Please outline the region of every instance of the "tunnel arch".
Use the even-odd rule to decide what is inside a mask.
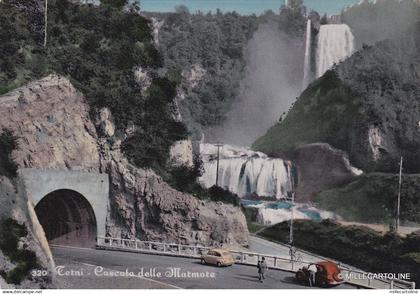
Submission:
[[[109,208],[109,198],[110,192],[109,175],[106,173],[99,173],[91,171],[50,169],[22,168],[18,170],[19,178],[21,179],[29,201],[35,207],[49,194],[59,190],[71,190],[83,196],[89,203],[93,209],[96,220],[96,237],[103,237],[106,233],[106,221]]]
[[[40,222],[45,232],[47,239],[50,244],[83,247],[94,247],[96,243],[97,231],[97,223],[94,209],[87,199],[80,193],[74,190],[68,189],[59,189],[51,192],[46,195],[39,201],[35,207],[35,211]]]

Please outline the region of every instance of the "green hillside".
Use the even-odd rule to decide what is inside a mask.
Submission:
[[[351,221],[374,223],[385,223],[390,224],[394,222],[396,213],[397,194],[398,184],[398,174],[372,173],[358,177],[356,180],[342,187],[321,192],[316,196],[314,200],[318,207],[338,214],[346,220]],[[420,199],[418,192],[420,189],[420,176],[417,174],[403,175],[401,194],[401,222],[410,225],[410,223],[420,223]]]
[[[396,39],[383,41],[371,46],[366,46],[328,72],[322,77],[311,84],[298,99],[282,122],[277,124],[253,144],[254,149],[276,156],[285,155],[294,148],[303,144],[319,142],[328,143],[334,147],[346,151],[352,164],[366,171],[397,172],[399,159],[401,155],[406,159],[405,172],[411,173],[420,172],[420,129],[417,125],[420,118],[420,56],[420,22]],[[378,144],[373,144],[371,140],[378,140]]]
[[[281,156],[288,151],[292,149],[309,143],[320,142],[328,142],[337,148],[344,149],[350,144],[348,134],[351,133],[355,126],[355,120],[359,121],[362,119],[360,99],[339,79],[335,71],[328,71],[324,76],[309,86],[294,104],[284,120],[274,126],[262,137],[254,143],[253,148],[269,154],[271,156]]]

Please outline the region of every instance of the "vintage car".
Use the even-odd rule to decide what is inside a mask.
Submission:
[[[315,286],[325,287],[332,286],[344,283],[344,281],[340,269],[336,263],[329,261],[324,261],[315,263],[317,270],[315,277]],[[305,266],[296,272],[296,277],[297,281],[303,284],[309,284],[309,274],[308,267]]]
[[[207,253],[202,255],[201,258],[201,263],[204,264],[211,264],[219,266],[219,267],[224,266],[229,266],[234,264],[235,262],[233,257],[229,251],[222,249],[210,249]]]

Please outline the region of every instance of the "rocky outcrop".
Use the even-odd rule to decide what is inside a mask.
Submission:
[[[35,215],[33,208],[27,199],[24,184],[19,181],[12,181],[4,176],[0,176],[0,220],[3,222],[9,219],[15,219],[19,225],[24,225],[27,231],[26,236],[20,238],[18,244],[18,249],[24,249],[29,251],[35,253],[38,266],[37,269],[47,270],[49,274],[44,277],[37,277],[25,278],[17,285],[7,284],[5,280],[0,276],[0,288],[48,288],[55,287],[54,262],[46,239],[42,229]],[[8,272],[13,270],[16,266],[17,262],[11,260],[0,248],[0,271]]]
[[[116,136],[111,114],[108,109],[102,109],[97,112],[96,118],[92,120],[89,115],[89,108],[85,102],[83,95],[74,88],[66,78],[52,75],[0,97],[0,126],[12,129],[19,138],[20,147],[14,154],[19,167],[59,169],[73,169],[108,173],[110,177],[110,209],[107,224],[107,234],[111,236],[184,243],[209,245],[225,243],[246,245],[248,241],[248,232],[245,219],[240,209],[226,204],[201,201],[191,195],[174,190],[151,170],[140,169],[132,166],[120,151],[121,142]]]
[[[111,120],[111,113],[109,109],[107,108],[103,108],[98,111],[98,112],[96,116],[97,117],[96,121],[96,125],[99,132],[101,136],[110,137],[114,136],[115,132],[115,127],[112,121]]]
[[[191,86],[189,87],[193,88],[197,87],[198,83],[204,79],[207,73],[206,69],[204,69],[199,63],[195,63],[189,70],[184,70],[182,73],[183,78],[187,80],[185,81]]]
[[[185,244],[214,245],[248,245],[248,232],[246,220],[240,208],[218,202],[210,202],[202,201],[191,195],[173,189],[151,170],[139,169],[129,163],[120,150],[121,141],[117,141],[112,145],[108,144],[109,140],[105,137],[98,140],[101,152],[101,172],[110,174],[111,189],[110,202],[111,210],[106,232],[111,236],[127,238],[137,238],[143,240],[150,240]],[[193,162],[192,147],[191,140],[177,141],[171,149],[173,164],[192,166]]]
[[[192,196],[173,189],[152,171],[139,169],[129,164],[117,148],[116,150],[106,150],[104,160],[103,171],[109,173],[112,185],[111,198],[111,218],[114,222],[108,225],[108,233],[113,236],[121,236],[125,238],[133,238],[185,244],[217,245],[224,244],[234,244],[247,245],[248,239],[248,232],[245,217],[239,208],[219,202],[204,202]]]
[[[362,173],[362,171],[355,168],[350,165],[347,155],[343,151],[333,148],[329,145],[324,143],[316,143],[302,146],[290,152],[289,157],[297,167],[299,182],[296,189],[295,201],[302,202],[311,201],[318,192],[349,182]]]
[[[159,46],[159,34],[161,29],[164,24],[164,20],[160,20],[155,17],[151,17],[153,30],[153,39],[156,46]]]
[[[151,84],[152,83],[152,79],[151,75],[149,71],[139,66],[135,69],[134,74],[136,82],[141,86],[141,92],[144,93],[145,93]]]
[[[97,137],[95,127],[89,117],[89,110],[84,101],[84,97],[72,86],[68,80],[58,76],[52,75],[17,89],[0,97],[0,127],[11,129],[19,138],[19,149],[14,152],[15,159],[20,167],[50,168],[95,171],[99,171],[99,155],[97,145]]]
[[[181,141],[177,141],[171,146],[170,153],[170,160],[174,166],[186,166],[191,167],[194,165],[193,160],[193,150],[192,141],[190,140],[179,140]]]

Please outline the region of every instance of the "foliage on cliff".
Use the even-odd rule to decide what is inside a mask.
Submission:
[[[398,174],[390,174],[375,173],[360,176],[354,181],[342,187],[321,192],[316,196],[315,201],[320,208],[337,213],[345,219],[351,221],[378,223],[386,223],[390,224],[394,222],[396,213],[398,182]],[[416,174],[410,175],[403,175],[401,194],[401,219],[402,223],[411,222],[420,223],[420,197],[418,193],[420,189],[420,176]]]
[[[262,151],[271,156],[280,156],[284,153],[296,147],[315,142],[328,142],[335,147],[345,149],[351,142],[348,136],[354,126],[351,120],[359,118],[359,111],[360,103],[353,94],[349,88],[345,86],[334,71],[328,71],[323,77],[313,83],[309,88],[305,90],[301,96],[294,104],[292,108],[282,122],[269,129],[266,135],[256,141],[253,146],[254,149]]]
[[[157,14],[156,17],[164,23],[159,32],[159,47],[164,57],[166,68],[173,78],[182,82],[182,89],[185,93],[185,98],[180,103],[183,118],[192,128],[201,126],[205,127],[218,125],[224,120],[232,102],[238,93],[239,83],[242,78],[245,62],[243,56],[243,50],[253,33],[257,29],[258,23],[256,16],[241,16],[235,12],[223,13],[218,10],[215,14],[191,13],[186,9],[178,8],[175,13],[163,14]]]
[[[13,178],[17,175],[17,170],[18,166],[14,160],[12,152],[18,148],[18,138],[14,135],[12,131],[7,129],[3,129],[0,135],[0,175]]]
[[[289,4],[287,8],[283,6],[280,12],[278,21],[279,23],[279,28],[283,31],[292,36],[303,38],[305,30],[306,24],[306,19],[305,15],[307,14],[307,8],[303,4],[304,0],[288,0]],[[313,16],[314,11],[309,11],[309,17],[312,18]]]
[[[401,1],[389,0],[383,0],[381,1],[361,1],[357,4],[350,7],[342,11],[341,18],[342,22],[348,24],[351,28],[352,32],[355,37],[356,47],[361,49],[364,44],[368,45],[372,45],[379,41],[389,38],[394,38],[403,33],[416,22],[420,20],[420,2],[416,0],[405,0]]]
[[[416,283],[420,283],[420,263],[418,257],[420,254],[418,243],[420,240],[420,235],[414,233],[406,237],[401,237],[391,233],[383,235],[365,227],[353,226],[343,226],[326,219],[320,223],[304,220],[297,220],[294,224],[294,240],[295,246],[323,256],[335,259],[367,271],[376,272],[405,273],[410,272],[412,278]],[[289,238],[289,222],[283,222],[262,230],[259,235],[269,239],[284,242],[288,242]]]
[[[182,98],[179,103],[183,119],[192,131],[202,131],[208,128],[220,125],[225,121],[235,99],[239,95],[240,83],[244,76],[246,63],[244,49],[261,23],[272,22],[277,23],[279,29],[294,37],[301,38],[305,27],[304,8],[301,0],[294,0],[292,8],[282,7],[280,14],[276,14],[272,11],[268,11],[260,16],[251,15],[247,16],[234,12],[222,13],[219,9],[214,13],[190,13],[186,7],[178,7],[175,13],[157,14],[150,14],[151,17],[155,17],[158,22],[163,22],[158,34],[159,48],[164,57],[165,68],[174,80],[181,81]]]
[[[40,78],[44,74],[45,68],[43,65],[45,61],[44,55],[36,40],[38,35],[31,32],[31,25],[25,13],[13,6],[9,5],[4,1],[0,3],[0,40],[1,38],[0,47],[0,95],[5,93],[14,88],[20,86],[30,80],[36,78]]]
[[[420,159],[420,129],[417,125],[420,117],[420,105],[417,99],[420,95],[420,23],[418,23],[397,39],[383,41],[359,51],[314,82],[304,91],[284,120],[270,129],[267,134],[255,142],[253,148],[272,155],[280,155],[288,152],[294,147],[309,143],[325,142],[348,153],[352,164],[367,171],[397,172],[400,155],[406,157],[405,172],[418,172],[420,167],[417,163]]]
[[[189,193],[202,200],[218,201],[239,206],[240,204],[240,200],[239,196],[223,188],[214,185],[208,189],[204,188],[201,184],[198,183],[198,178],[204,173],[203,164],[200,156],[194,156],[194,165],[191,167],[183,165],[181,166],[173,166],[169,168],[169,172],[162,172],[165,181],[177,190]]]
[[[32,269],[39,267],[35,253],[26,249],[19,248],[18,243],[20,238],[26,237],[28,233],[26,227],[9,218],[1,221],[0,224],[0,249],[4,255],[8,257],[11,262],[16,263],[16,266],[11,270],[7,272],[0,270],[0,275],[4,278],[7,283],[20,284],[23,279],[27,276]]]
[[[48,45],[44,49],[31,33],[30,25],[24,13],[6,0],[0,3],[0,33],[5,41],[0,44],[1,62],[0,91],[5,92],[30,80],[38,78],[54,71],[70,78],[71,82],[85,95],[91,107],[92,114],[102,107],[107,107],[111,110],[118,129],[117,135],[124,139],[123,148],[127,155],[136,165],[144,167],[163,167],[167,160],[170,147],[174,141],[186,138],[187,132],[183,124],[175,120],[173,100],[176,94],[176,84],[163,75],[158,70],[162,65],[162,58],[153,44],[149,21],[139,15],[135,3],[122,10],[120,1],[106,1],[100,5],[73,3],[66,0],[49,0]],[[147,89],[136,82],[135,71],[140,67],[151,72],[151,84]],[[125,136],[125,130],[129,127],[135,131],[127,139]]]

